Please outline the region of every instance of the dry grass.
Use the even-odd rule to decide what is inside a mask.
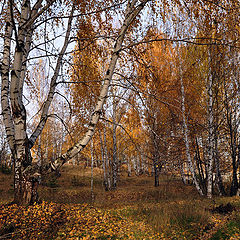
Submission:
[[[13,179],[12,174],[3,174],[0,170],[0,204],[2,203],[6,203],[12,200],[13,194]]]
[[[94,201],[92,202],[90,187],[90,168],[68,166],[63,167],[61,177],[57,178],[53,176],[44,180],[45,184],[39,187],[39,195],[45,201],[58,203],[77,204],[87,203],[105,211],[109,211],[113,214],[116,212],[121,215],[134,221],[143,221],[159,234],[159,239],[204,239],[209,239],[225,229],[231,216],[227,217],[212,213],[208,210],[217,205],[224,204],[231,202],[238,210],[240,207],[240,202],[238,198],[215,198],[214,201],[200,197],[193,186],[186,186],[178,179],[170,175],[163,175],[160,179],[160,187],[153,187],[153,178],[145,175],[128,177],[126,173],[121,174],[119,181],[118,189],[114,191],[105,192],[102,182],[102,178],[103,174],[101,169],[94,169]],[[13,193],[12,186],[12,175],[4,175],[0,173],[0,186],[1,202],[4,203],[10,201]],[[234,220],[235,225],[239,224],[240,215],[233,217],[239,220]],[[231,236],[235,236],[236,232],[233,232]]]
[[[102,182],[102,170],[98,169],[94,169],[94,204],[102,207],[125,206],[126,204],[139,204],[140,202],[147,203],[145,202],[154,203],[173,200],[172,201],[195,199],[200,199],[195,189],[191,186],[184,186],[180,180],[166,175],[161,176],[161,182],[160,187],[157,188],[153,186],[153,178],[145,175],[128,177],[125,173],[121,174],[117,190],[113,191],[105,192]],[[39,191],[41,197],[45,200],[61,203],[91,203],[92,199],[91,200],[90,184],[91,180],[90,175],[90,169],[72,166],[65,166],[62,171],[61,177],[57,179],[54,178],[46,180],[48,186],[41,186]]]

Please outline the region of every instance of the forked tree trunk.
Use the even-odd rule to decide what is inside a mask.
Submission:
[[[6,21],[6,26],[4,40],[4,48],[1,73],[2,82],[1,93],[1,100],[4,123],[8,142],[11,149],[12,155],[14,162],[14,202],[23,205],[27,205],[38,200],[37,189],[39,178],[39,174],[36,167],[32,165],[32,160],[30,151],[31,147],[27,136],[26,121],[26,111],[22,101],[23,95],[23,88],[27,66],[27,60],[32,42],[32,38],[34,26],[34,21],[31,21],[42,14],[44,10],[38,15],[38,11],[42,6],[42,0],[37,1],[31,9],[30,0],[25,0],[19,3],[21,8],[18,25],[15,25],[14,19],[11,19],[13,15],[13,1],[8,1],[8,13]],[[15,41],[16,45],[13,60],[11,75],[11,81],[9,76],[10,70],[10,57],[12,33],[13,28],[15,31]],[[47,5],[50,6],[55,1],[52,1]]]

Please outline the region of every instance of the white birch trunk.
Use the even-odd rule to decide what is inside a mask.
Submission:
[[[128,155],[127,161],[128,173],[128,177],[132,176],[131,175],[131,170],[132,172],[131,166],[131,162],[129,158],[129,157]]]
[[[14,161],[14,202],[20,204],[29,204],[37,199],[37,193],[36,191],[39,175],[32,165],[32,161],[26,129],[26,111],[22,101],[23,93],[23,86],[25,78],[26,68],[26,62],[32,41],[33,23],[27,26],[25,25],[31,17],[31,14],[36,14],[41,6],[42,0],[37,1],[37,2],[31,10],[30,0],[25,0],[21,2],[20,1],[21,7],[18,25],[15,24],[14,19],[10,19],[14,16],[12,1],[9,1],[8,14],[6,24],[4,44],[4,50],[1,75],[2,79],[2,84],[1,99],[3,112],[3,116],[6,129],[7,137],[12,153]],[[13,29],[14,29],[16,46],[13,58],[13,66],[11,70],[11,82],[9,79],[11,38]],[[10,99],[11,105],[9,102],[9,95]]]
[[[196,188],[200,195],[203,195],[203,192],[197,180],[192,161],[190,151],[188,135],[188,130],[187,121],[185,113],[186,113],[185,108],[185,94],[183,82],[182,76],[182,72],[181,67],[183,66],[180,66],[180,78],[181,88],[182,106],[182,114],[183,124],[184,136],[186,151],[187,160],[189,169],[191,173],[193,180],[193,182]]]
[[[22,87],[24,80],[26,67],[23,63],[24,59],[26,59],[28,55],[28,49],[25,49],[25,47],[30,48],[31,38],[32,37],[28,38],[29,42],[28,43],[26,38],[28,29],[21,26],[29,19],[30,13],[30,2],[31,1],[27,0],[22,3],[20,20],[16,40],[16,46],[14,55],[13,68],[11,71],[11,75],[10,96],[11,102],[12,114],[15,130],[15,163],[14,176],[15,202],[20,204],[30,203],[32,196],[32,183],[28,172],[27,167],[31,165],[32,160],[30,150],[28,146],[28,138],[26,132],[26,111],[22,101]]]
[[[116,134],[117,128],[117,123],[116,125],[117,120],[116,118],[117,104],[115,95],[115,91],[114,86],[112,90],[113,92],[113,127],[113,135],[112,137],[113,141],[113,145],[112,168],[112,188],[115,189],[117,188],[118,169],[118,164],[117,147],[117,132]]]
[[[10,62],[10,58],[11,40],[13,28],[11,22],[11,17],[10,8],[8,5],[8,16],[6,20],[6,25],[5,29],[4,42],[3,56],[2,65],[0,70],[1,74],[1,104],[2,110],[3,120],[5,127],[6,134],[11,151],[13,155],[14,157],[15,155],[15,149],[14,151],[15,140],[14,136],[15,134],[12,116],[11,113],[10,103],[9,98],[9,82]]]
[[[91,154],[91,199],[92,203],[94,202],[94,198],[93,187],[93,180],[94,182],[93,177],[93,173],[94,159],[93,144],[93,140],[91,140],[91,146],[90,144]]]
[[[208,129],[209,133],[208,138],[208,159],[207,166],[208,170],[207,183],[207,196],[208,198],[212,198],[213,188],[213,172],[214,152],[214,135],[213,108],[213,86],[212,71],[210,65],[209,68],[209,74],[207,87],[208,93],[208,105],[207,103],[208,109]],[[211,57],[210,59],[211,54],[210,52],[209,61],[210,63],[211,61]]]

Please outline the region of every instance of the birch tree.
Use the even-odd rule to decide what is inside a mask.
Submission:
[[[75,14],[78,16],[89,14],[86,12],[77,12],[81,7],[78,8],[77,2],[64,2],[64,4],[69,11],[66,14],[66,9],[60,9],[60,15],[55,14],[54,8],[59,6],[59,2],[53,0],[45,2],[41,0],[37,1],[24,0],[18,2],[12,1],[7,2],[5,24],[3,56],[1,62],[1,96],[2,112],[8,141],[14,161],[14,203],[26,205],[35,202],[38,198],[37,191],[40,175],[36,166],[32,164],[32,159],[30,150],[41,133],[46,123],[48,116],[48,111],[55,93],[61,68],[67,48],[71,40],[71,32]],[[51,24],[60,24],[54,19],[60,19],[61,13],[64,13],[64,16],[67,20],[63,45],[59,52],[55,51],[56,61],[52,76],[48,95],[42,107],[40,121],[36,128],[30,136],[27,135],[26,121],[27,117],[23,99],[24,84],[26,79],[26,74],[31,57],[30,52],[34,47],[38,48],[45,45],[51,36],[46,37],[44,42],[38,46],[34,41],[34,34],[39,27],[46,22],[51,21]],[[79,142],[51,164],[51,168],[55,170],[59,168],[66,162],[73,157],[85,147],[91,139],[93,135],[103,107],[108,91],[109,86],[117,63],[127,30],[148,2],[148,0],[134,1],[129,1],[125,4],[120,2],[125,9],[122,23],[114,42],[110,61],[103,82],[99,97],[89,123],[87,132]],[[45,54],[49,56],[49,52],[46,48]],[[112,1],[107,8],[111,8]],[[107,6],[104,1],[103,6]],[[53,31],[53,36],[57,33]],[[16,42],[13,44],[12,39]],[[11,55],[13,49],[13,57]]]
[[[196,177],[195,168],[194,170],[193,162],[191,156],[189,142],[189,132],[187,124],[186,112],[185,105],[185,93],[183,79],[182,67],[182,63],[180,61],[179,68],[179,74],[181,90],[181,108],[182,112],[183,130],[185,143],[186,149],[186,153],[188,166],[190,170],[193,180],[193,182],[196,187],[196,188],[200,195],[203,195],[203,192],[199,183]]]

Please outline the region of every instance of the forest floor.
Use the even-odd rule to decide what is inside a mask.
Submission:
[[[44,186],[40,186],[39,193],[43,203],[27,207],[18,207],[14,205],[6,205],[12,200],[13,192],[13,186],[12,175],[0,173],[0,239],[108,239],[199,239],[203,240],[208,239],[214,240],[221,239],[240,239],[240,197],[217,197],[211,200],[200,197],[192,186],[186,186],[178,179],[169,175],[161,175],[160,187],[154,188],[153,183],[153,178],[145,175],[128,177],[125,173],[121,174],[118,189],[114,191],[105,192],[102,183],[102,171],[94,168],[94,188],[93,197],[90,190],[90,169],[81,167],[65,166],[62,171],[61,177],[57,178],[53,176],[45,180]]]

